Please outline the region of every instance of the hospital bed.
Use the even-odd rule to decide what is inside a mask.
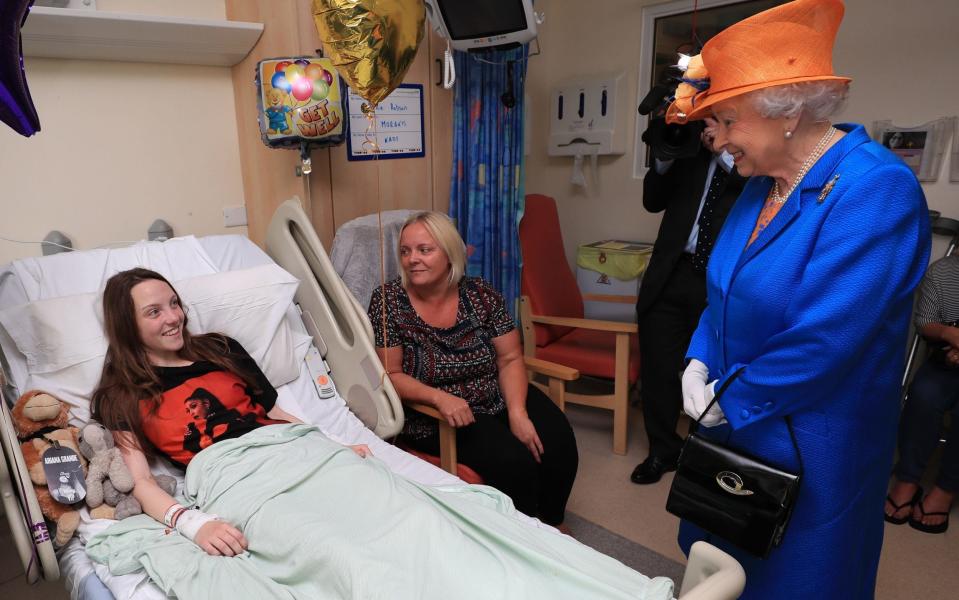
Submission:
[[[115,272],[140,265],[157,270],[173,281],[189,307],[191,328],[225,331],[245,345],[277,388],[279,407],[317,426],[332,439],[343,444],[365,444],[396,473],[427,485],[463,485],[459,479],[383,441],[397,434],[403,425],[403,409],[372,348],[372,330],[364,313],[340,281],[297,199],[290,199],[277,210],[269,227],[265,252],[241,236],[184,237],[162,242],[142,242],[126,248],[77,252],[14,261],[0,269],[0,365],[3,374],[0,431],[4,460],[0,462],[0,495],[27,582],[63,578],[72,598],[166,598],[144,573],[114,576],[103,566],[93,564],[83,550],[83,542],[113,522],[92,519],[84,508],[79,533],[63,548],[55,552],[21,456],[8,409],[28,389],[41,388],[71,404],[71,424],[80,425],[89,418],[88,395],[99,376],[105,344],[100,333],[98,295],[107,278]],[[741,565],[720,550],[701,542],[693,547],[680,592],[682,598],[712,600],[738,597],[746,581]],[[171,465],[156,461],[154,470],[183,478]],[[548,528],[536,519],[522,517],[529,527]],[[334,386],[316,384],[328,373]],[[38,340],[37,331],[51,338]]]

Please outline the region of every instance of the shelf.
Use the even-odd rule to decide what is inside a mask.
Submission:
[[[22,30],[23,55],[35,57],[222,66],[232,66],[242,61],[258,40],[263,30],[263,24],[237,21],[198,19],[33,6]]]

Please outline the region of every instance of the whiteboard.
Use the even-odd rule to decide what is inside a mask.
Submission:
[[[353,161],[363,160],[423,157],[425,152],[423,97],[423,86],[419,84],[402,84],[376,106],[375,138],[380,151],[378,156],[374,153],[372,144],[366,142],[374,139],[374,130],[370,128],[370,121],[362,111],[362,106],[367,101],[357,94],[352,88],[348,88],[348,98],[349,134],[347,138],[348,160]]]

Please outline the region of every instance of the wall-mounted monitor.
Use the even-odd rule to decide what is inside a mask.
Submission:
[[[537,21],[532,6],[532,0],[425,0],[428,15],[436,30],[451,42],[452,48],[463,51],[475,50],[501,46],[510,47],[526,43],[535,38]]]

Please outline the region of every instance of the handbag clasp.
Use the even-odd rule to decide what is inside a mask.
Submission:
[[[739,496],[745,496],[754,495],[753,491],[743,488],[744,483],[741,477],[736,473],[729,471],[722,471],[717,474],[715,479],[720,487],[725,491],[731,494]]]

